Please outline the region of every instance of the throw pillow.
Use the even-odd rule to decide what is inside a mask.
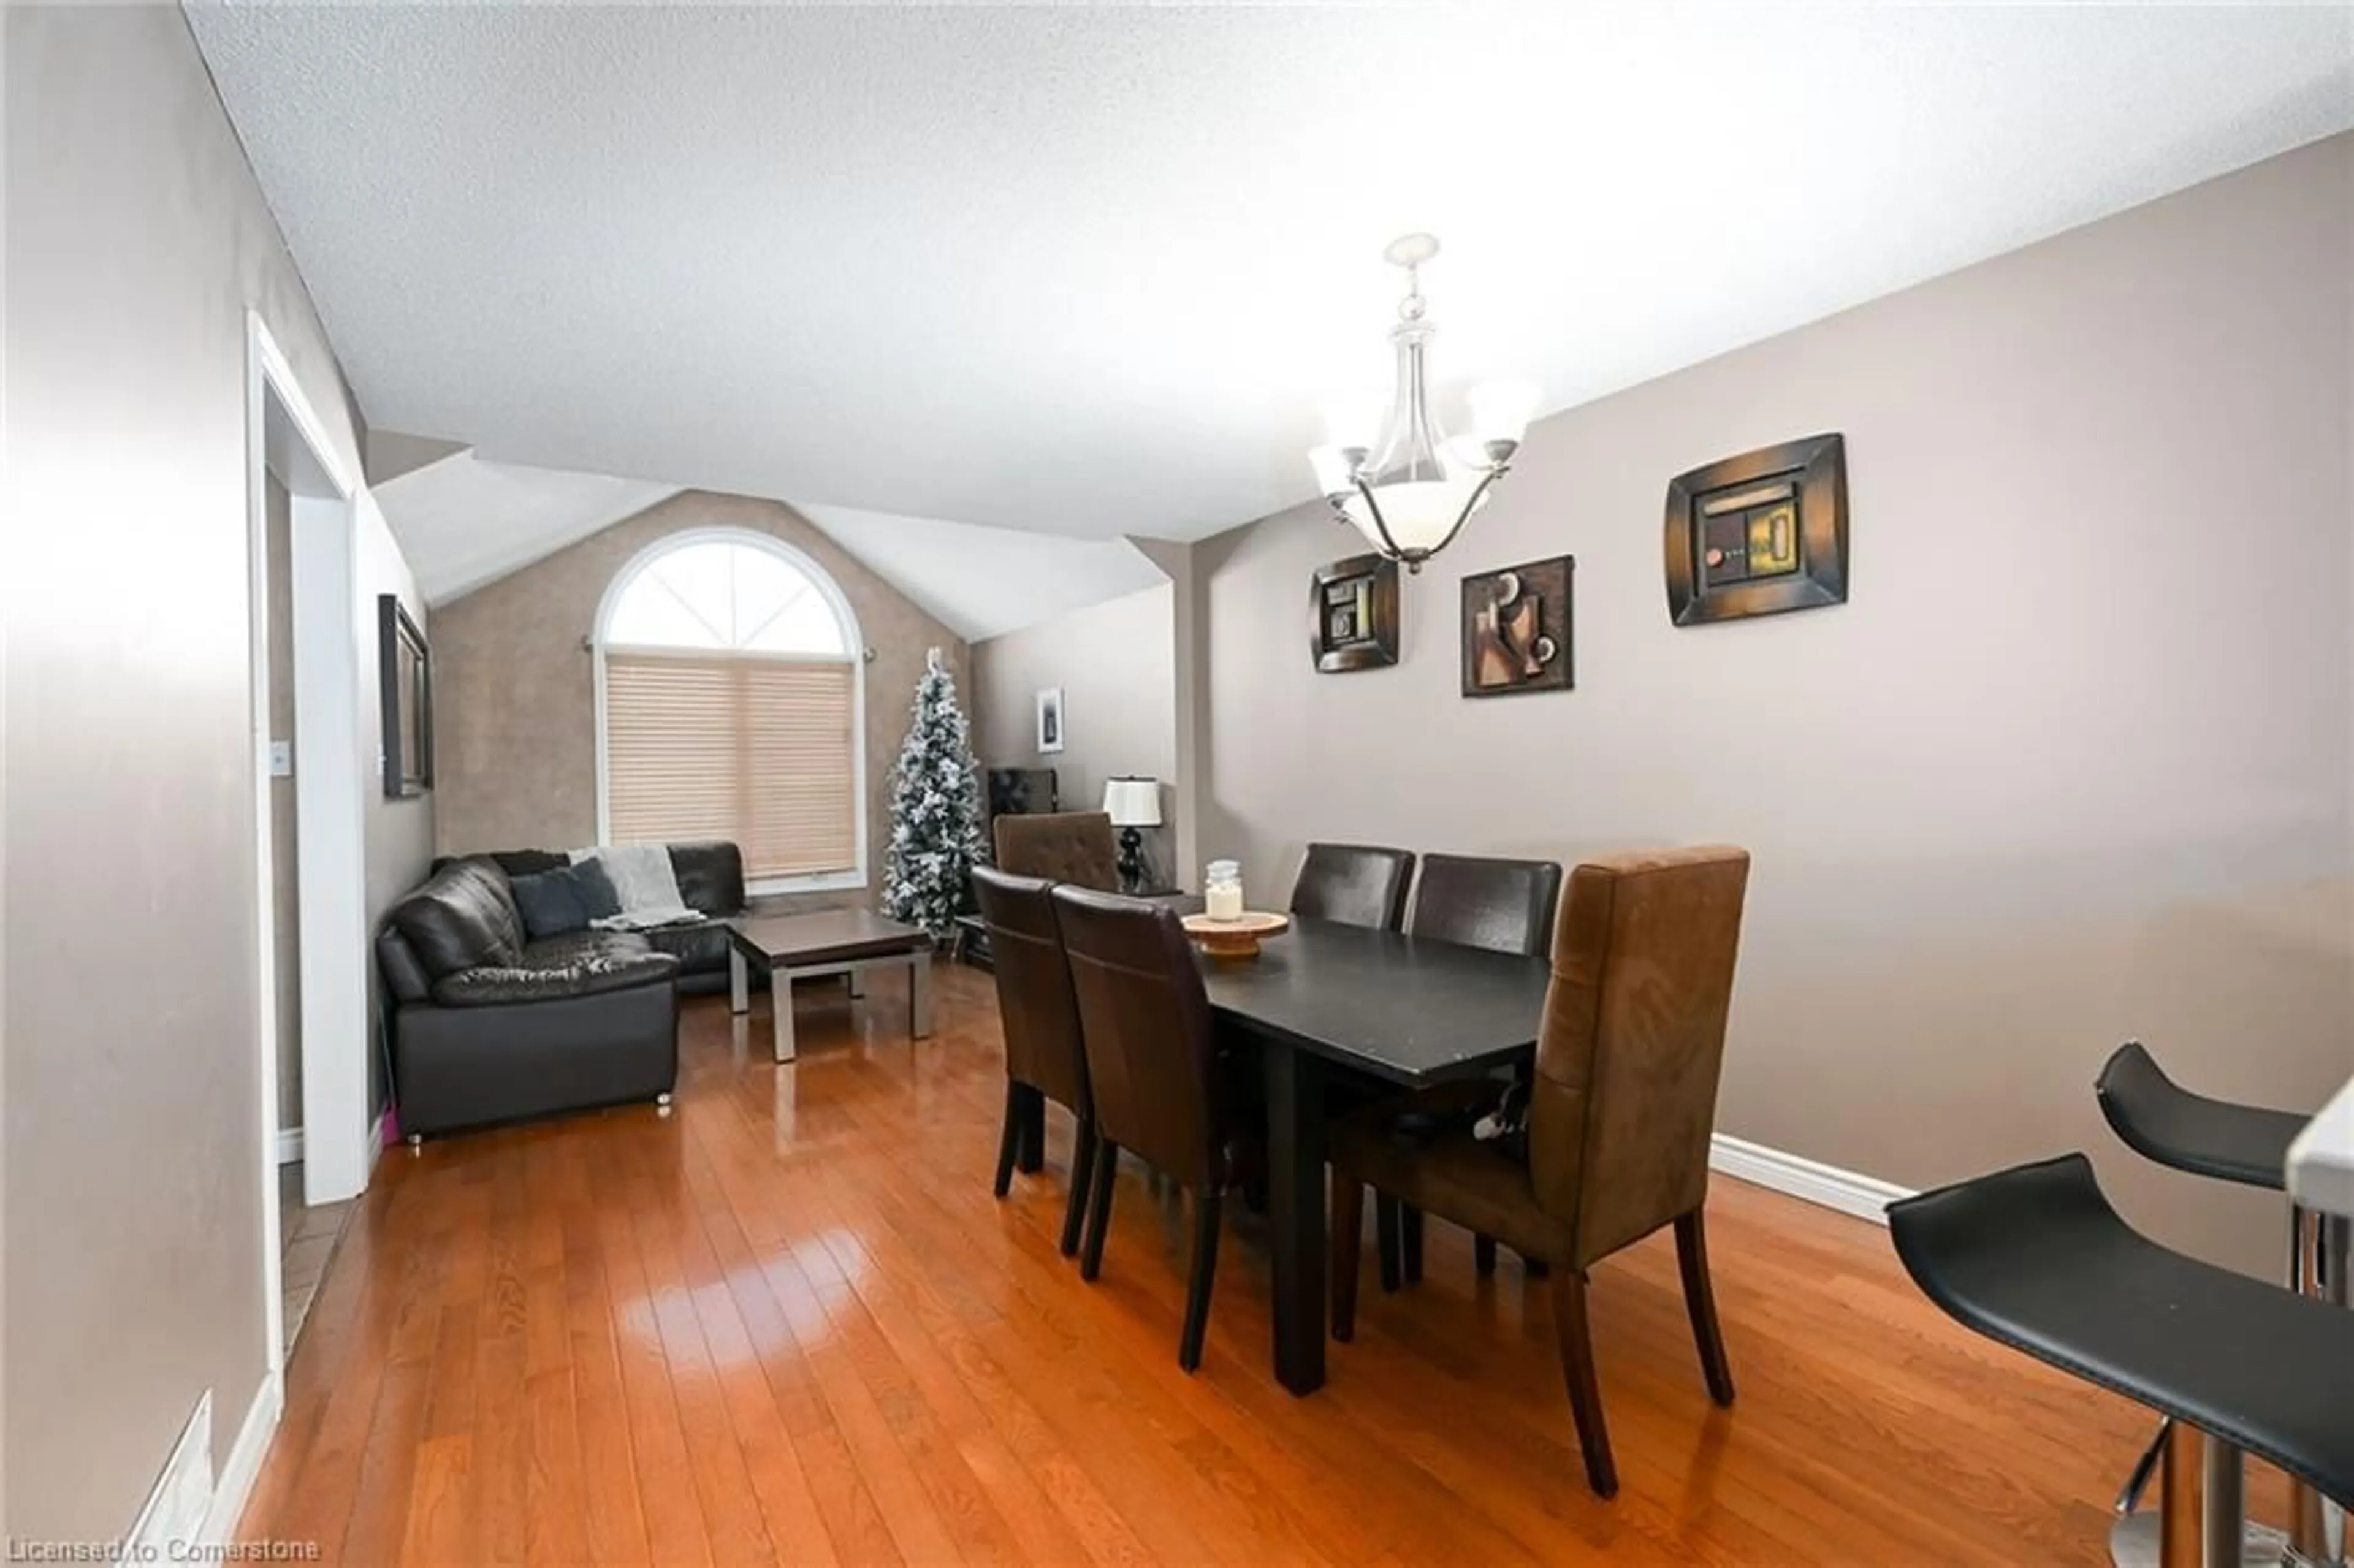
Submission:
[[[612,920],[631,929],[699,919],[684,903],[666,846],[656,843],[605,846],[588,852],[574,852],[580,860],[594,860],[610,878],[620,900],[620,914]]]
[[[610,918],[621,912],[620,900],[610,878],[600,863],[592,858],[577,862],[569,869],[590,922]]]
[[[578,878],[570,869],[513,877],[510,885],[528,938],[535,941],[587,929],[591,918]]]

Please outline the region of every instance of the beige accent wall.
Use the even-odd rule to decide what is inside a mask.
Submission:
[[[887,825],[888,776],[906,736],[915,687],[929,648],[941,648],[961,690],[970,690],[968,650],[955,635],[781,503],[689,491],[435,609],[431,629],[435,659],[438,840],[442,853],[530,847],[564,849],[594,843],[598,834],[593,659],[587,646],[603,595],[618,573],[644,547],[680,530],[731,527],[772,535],[815,559],[843,589],[875,658],[865,666],[869,884],[879,892]]]
[[[6,1509],[0,1529],[16,1540],[109,1540],[128,1530],[200,1394],[213,1392],[215,1458],[226,1457],[265,1374],[259,1031],[256,862],[248,560],[246,311],[258,311],[284,351],[341,461],[358,473],[361,436],[334,356],[176,6],[5,7],[5,792],[0,842],[11,920],[5,934],[5,1334]]]
[[[1143,853],[1159,884],[1175,875],[1177,749],[1173,588],[1164,583],[976,644],[973,650],[975,728],[980,757],[989,768],[1054,768],[1065,810],[1100,810],[1105,782],[1115,776],[1150,776],[1161,782],[1163,827],[1143,832]],[[1065,750],[1049,754],[1036,750],[1035,700],[1038,690],[1059,686],[1065,691]],[[1191,877],[1176,876],[1185,885],[1198,885]]]
[[[1363,546],[1310,506],[1202,544],[1209,811],[1203,853],[1238,853],[1258,899],[1280,898],[1305,841],[1318,836],[1566,859],[1614,846],[1729,839],[1756,853],[1720,1122],[1726,1133],[1914,1187],[2069,1150],[2088,1149],[2126,1213],[2167,1240],[2272,1278],[2283,1266],[2281,1199],[2162,1172],[2122,1151],[2097,1115],[2091,1084],[2113,1046],[2139,1036],[2182,1081],[2221,1097],[2309,1109],[2354,1069],[2354,909],[2349,909],[2349,427],[2354,427],[2354,137],[2338,137],[1543,421],[1514,473],[1453,548],[1404,588],[1403,662],[1384,671],[1320,676],[1302,649],[1299,601],[1313,567]],[[1680,630],[1668,623],[1661,581],[1661,503],[1671,475],[1747,449],[1829,429],[1846,432],[1852,498],[1851,603],[1797,614]],[[1575,692],[1473,701],[1458,695],[1458,579],[1465,574],[1564,552],[1576,555]]]

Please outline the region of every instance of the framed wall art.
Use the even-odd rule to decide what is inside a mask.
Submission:
[[[1461,692],[1468,698],[1512,693],[1574,689],[1572,589],[1575,558],[1565,556],[1466,577],[1461,582]]]
[[[387,798],[400,799],[421,795],[433,787],[432,683],[429,650],[423,632],[395,594],[382,594],[378,598],[379,693],[382,730],[383,792]]]
[[[1367,553],[1319,567],[1311,579],[1310,618],[1311,653],[1320,673],[1338,673],[1394,664],[1398,661],[1400,606],[1397,562]]]
[[[1750,452],[1679,475],[1669,486],[1664,522],[1665,583],[1670,620],[1678,627],[1842,603],[1848,598],[1848,520],[1843,436],[1832,432]]]
[[[1035,749],[1041,753],[1057,753],[1065,750],[1064,688],[1055,687],[1037,690],[1035,696]]]

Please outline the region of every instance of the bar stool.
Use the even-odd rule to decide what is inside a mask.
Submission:
[[[1935,1305],[1967,1327],[2170,1417],[2161,1461],[2158,1562],[2165,1568],[2237,1562],[2243,1548],[2243,1454],[2253,1453],[2342,1507],[2354,1494],[2354,1315],[2168,1250],[2130,1229],[2107,1202],[2081,1153],[1985,1176],[1889,1205],[1891,1238],[1909,1275]]]
[[[2211,1099],[2183,1088],[2167,1075],[2139,1042],[2126,1042],[2112,1054],[2096,1082],[2096,1095],[2105,1118],[2123,1142],[2156,1163],[2188,1173],[2276,1192],[2284,1190],[2286,1150],[2306,1119],[2295,1114]],[[2134,1467],[2114,1506],[2122,1519],[2115,1540],[2118,1561],[2150,1561],[2149,1525],[2131,1523],[2139,1499],[2169,1439],[2164,1422]],[[2301,1294],[2310,1294],[2318,1271],[2314,1232],[2301,1210],[2291,1204],[2288,1288]],[[2259,1527],[2250,1531],[2251,1561],[2276,1562],[2283,1536]],[[2317,1515],[2309,1520],[2300,1501],[2300,1546],[2313,1561],[2326,1561]]]

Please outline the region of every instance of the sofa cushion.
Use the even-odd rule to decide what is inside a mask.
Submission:
[[[747,904],[742,859],[738,845],[726,841],[671,844],[668,849],[679,893],[685,906],[705,915],[724,917],[742,913]]]
[[[728,970],[730,938],[727,928],[717,921],[705,920],[690,925],[668,926],[651,929],[642,934],[657,950],[671,954],[681,960],[683,973],[699,974]]]
[[[511,887],[527,938],[535,940],[588,929],[591,917],[578,877],[569,867],[511,878]]]
[[[394,906],[388,918],[434,981],[478,966],[512,963],[520,953],[524,936],[505,874],[487,859],[471,858],[452,862]]]
[[[627,933],[583,931],[530,942],[510,963],[482,966],[438,979],[432,988],[433,1000],[446,1006],[493,1005],[598,994],[673,980],[680,965],[676,957],[655,951],[644,939]]]

